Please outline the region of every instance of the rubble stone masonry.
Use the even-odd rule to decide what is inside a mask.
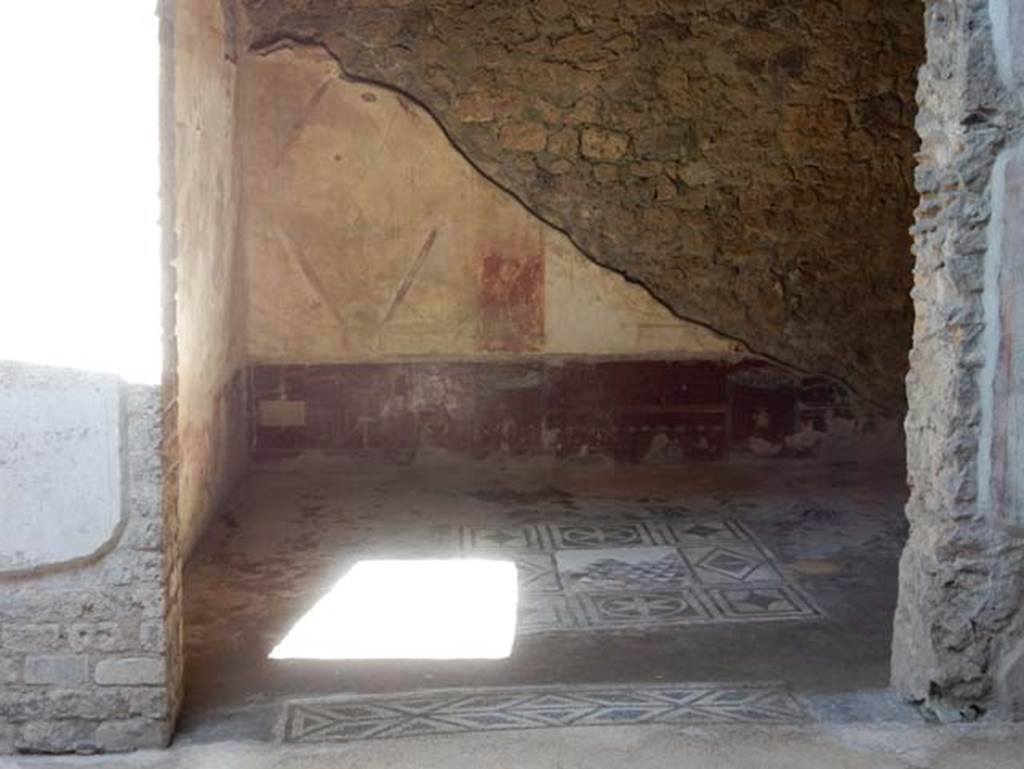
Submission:
[[[1024,717],[1024,513],[1019,492],[1024,464],[1019,405],[1024,397],[1021,301],[1014,301],[1023,288],[1024,246],[1019,238],[1024,217],[1022,146],[1024,135],[1024,12],[1018,3],[1001,0],[933,0],[927,4],[928,61],[920,76],[918,129],[923,140],[916,180],[921,197],[915,229],[915,333],[908,384],[909,412],[906,425],[911,496],[907,509],[912,533],[901,564],[900,599],[895,626],[893,680],[905,697],[922,701],[942,718],[973,718],[986,713]]]

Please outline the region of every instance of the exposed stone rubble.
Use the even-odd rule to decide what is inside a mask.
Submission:
[[[907,510],[913,530],[901,564],[900,601],[895,627],[893,680],[905,696],[922,702],[942,719],[974,718],[991,711],[1001,715],[1024,716],[1024,536],[1021,511],[979,504],[979,467],[992,447],[981,443],[985,390],[982,372],[996,350],[986,346],[985,335],[987,292],[985,275],[993,216],[993,170],[1002,154],[1012,150],[1024,138],[1024,107],[1020,82],[1003,82],[997,73],[992,24],[1010,26],[996,17],[1001,3],[984,0],[930,0],[927,12],[928,62],[921,75],[918,126],[923,142],[917,181],[922,200],[917,212],[915,288],[916,324],[908,387],[910,412],[906,423],[911,497]],[[1014,458],[1018,473],[1023,458]]]
[[[480,169],[544,219],[567,232],[593,259],[642,283],[682,317],[696,320],[790,364],[843,377],[870,399],[900,405],[911,322],[909,228],[915,197],[911,178],[916,138],[912,130],[915,71],[923,56],[919,0],[779,3],[727,0],[697,3],[656,0],[542,0],[512,4],[501,0],[389,0],[382,2],[319,0],[243,0],[256,50],[301,44],[324,45],[349,75],[397,88],[431,109],[458,148]]]

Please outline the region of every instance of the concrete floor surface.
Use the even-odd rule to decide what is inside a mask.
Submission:
[[[739,769],[1019,769],[1024,763],[1024,726],[974,725],[920,727],[818,725],[810,727],[622,727],[546,730],[400,739],[314,747],[276,746],[249,742],[183,743],[163,752],[150,751],[118,756],[0,759],[0,769],[462,769]]]

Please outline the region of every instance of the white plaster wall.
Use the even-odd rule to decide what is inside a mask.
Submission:
[[[1017,0],[989,0],[989,13],[992,24],[994,50],[998,72],[1001,79],[1008,86],[1018,85],[1024,81],[1024,6]]]
[[[245,461],[244,430],[240,426],[238,389],[232,384],[244,362],[245,286],[242,259],[236,247],[238,211],[235,140],[235,102],[236,68],[230,57],[229,23],[220,0],[178,0],[176,4],[174,121],[175,137],[177,307],[176,312],[179,483],[178,510],[180,539],[184,553],[190,553]]]
[[[95,554],[115,539],[122,521],[121,466],[121,382],[116,376],[6,362],[0,362],[0,573],[30,571],[81,560]]]

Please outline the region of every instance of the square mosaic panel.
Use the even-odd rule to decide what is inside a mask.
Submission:
[[[685,590],[633,591],[629,592],[582,594],[576,597],[582,612],[585,626],[598,628],[643,627],[685,624],[709,621],[713,616],[692,591]]]
[[[700,546],[711,543],[725,543],[734,544],[750,541],[751,536],[738,522],[729,520],[697,519],[693,520],[670,520],[665,525],[670,532],[675,541],[684,546]]]
[[[758,548],[751,544],[723,544],[709,547],[695,548],[680,548],[680,552],[687,560],[699,582],[706,585],[727,584],[746,584],[758,582],[782,582],[782,576],[768,557]]]
[[[663,541],[660,531],[644,522],[625,522],[594,525],[559,525],[547,526],[554,549],[559,550],[598,548],[617,548],[656,545]]]
[[[581,549],[649,546],[675,543],[676,537],[662,521],[647,521],[611,521],[599,523],[571,523],[494,527],[462,527],[460,531],[460,544],[463,551],[496,552],[553,551]]]
[[[783,584],[776,586],[765,586],[745,588],[728,588],[708,590],[706,594],[722,612],[723,616],[732,619],[774,619],[814,617],[820,615],[820,611],[794,586]]]
[[[560,594],[521,593],[519,597],[518,611],[517,634],[524,635],[535,633],[581,629],[579,608],[574,607],[571,597]]]
[[[539,592],[561,592],[563,588],[562,578],[556,566],[554,554],[542,553],[544,554],[516,554],[511,557],[515,564],[518,575],[519,588],[521,593]]]
[[[489,528],[462,527],[460,534],[460,543],[463,551],[503,552],[546,551],[551,549],[546,536],[545,527],[532,525]]]
[[[639,585],[656,587],[687,586],[694,584],[693,574],[679,551],[672,546],[654,546],[627,548],[558,551],[555,555],[557,568],[567,589],[573,591],[619,591],[632,589]]]

